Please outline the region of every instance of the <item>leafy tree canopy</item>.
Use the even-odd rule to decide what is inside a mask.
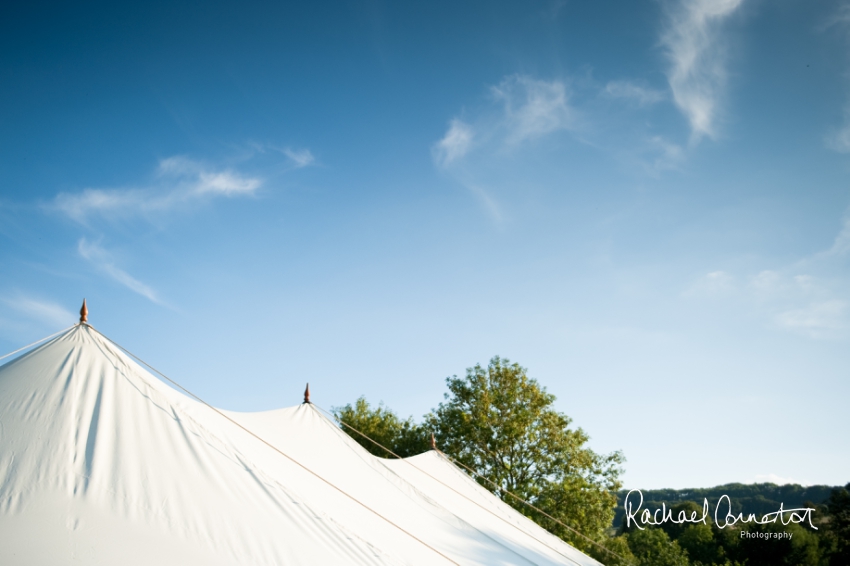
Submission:
[[[623,536],[627,538],[629,547],[639,566],[690,566],[687,553],[680,547],[676,541],[671,541],[667,534],[661,529],[646,529],[633,531]]]
[[[826,543],[831,547],[832,553],[829,564],[835,566],[850,564],[850,482],[843,488],[837,488],[833,490],[827,502],[830,519],[825,533]]]
[[[595,540],[603,540],[613,517],[623,458],[619,451],[606,455],[597,454],[586,446],[589,437],[581,428],[570,428],[571,418],[553,409],[555,397],[528,376],[526,368],[494,356],[486,368],[479,365],[468,369],[465,378],[447,377],[448,391],[443,402],[426,419],[426,427],[434,431],[440,449],[484,477],[479,483],[555,534],[581,548],[588,548],[589,543],[562,526],[511,497],[507,492],[511,492],[532,503],[553,517]]]
[[[360,397],[353,405],[349,404],[342,407],[334,407],[332,410],[337,419],[344,423],[343,429],[367,450],[377,456],[387,458],[393,456],[384,449],[367,439],[363,435],[386,447],[399,456],[407,457],[424,452],[429,449],[429,441],[430,433],[410,418],[403,420],[381,403],[373,409],[364,398]],[[364,434],[355,433],[352,428]]]

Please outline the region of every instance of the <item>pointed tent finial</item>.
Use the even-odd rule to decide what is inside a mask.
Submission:
[[[433,450],[437,450],[436,442],[435,440],[435,436],[433,432],[431,432],[430,439],[430,448]]]
[[[309,384],[308,382],[305,390],[304,393],[304,403],[307,404],[311,403],[310,398],[310,393]]]
[[[82,323],[86,323],[87,321],[88,311],[85,297],[82,306],[80,310],[80,318],[79,322]]]

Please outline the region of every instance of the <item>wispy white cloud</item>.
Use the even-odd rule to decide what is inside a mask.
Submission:
[[[779,272],[772,270],[763,270],[750,279],[749,283],[758,298],[762,300],[768,300],[776,297],[781,293],[785,294],[787,291],[787,281]]]
[[[98,189],[88,188],[76,193],[59,193],[47,207],[59,211],[75,221],[85,224],[94,215],[115,218],[164,211],[196,200],[218,196],[230,197],[253,194],[264,184],[261,178],[244,175],[231,169],[215,170],[200,162],[180,156],[163,159],[158,165],[155,184],[144,188]]]
[[[830,16],[826,21],[822,27],[824,30],[836,26],[850,26],[850,2],[845,0]]]
[[[309,166],[315,162],[315,157],[309,149],[303,149],[297,150],[290,148],[285,148],[280,151],[288,158],[289,158],[296,168],[301,168]]]
[[[163,303],[152,288],[131,276],[127,272],[116,266],[112,257],[109,253],[98,244],[94,242],[90,242],[85,238],[81,238],[78,243],[78,252],[80,256],[92,263],[95,267],[122,285],[155,303],[162,305]]]
[[[251,194],[262,184],[260,180],[256,178],[246,178],[231,171],[225,171],[221,172],[203,172],[199,174],[197,184],[194,191],[198,194],[217,194],[227,196],[232,196],[242,194]]]
[[[435,144],[432,149],[432,155],[436,163],[440,166],[444,167],[461,158],[470,150],[474,136],[473,131],[471,126],[458,119],[452,119],[450,123],[449,128],[444,137]]]
[[[841,273],[844,259],[850,252],[850,213],[848,213],[830,248],[810,255],[788,265],[772,269],[766,269],[750,275],[736,276],[726,271],[712,271],[700,277],[681,294],[685,297],[708,299],[728,299],[745,302],[763,320],[773,327],[819,339],[829,339],[846,336],[850,330],[850,294],[846,278],[836,274]]]
[[[555,131],[570,128],[574,123],[574,111],[569,104],[569,92],[564,82],[556,80],[552,81],[537,80],[524,75],[514,75],[505,78],[500,84],[491,88],[492,95],[504,104],[504,117],[507,128],[507,142],[514,144],[545,135]]]
[[[745,301],[771,326],[815,338],[830,338],[842,335],[850,328],[850,303],[841,291],[824,279],[808,274],[793,274],[792,267],[779,270],[764,270],[750,277],[739,278],[724,271],[715,271],[698,278],[682,295],[691,298],[713,299],[732,298]]]
[[[470,183],[465,185],[479,200],[492,219],[498,223],[504,219],[500,208],[498,204],[484,188],[476,184]]]
[[[850,108],[845,113],[844,123],[839,127],[828,134],[825,139],[825,144],[827,148],[840,153],[850,153]]]
[[[569,91],[565,83],[558,80],[548,81],[535,79],[525,75],[513,75],[505,77],[498,85],[490,87],[491,101],[494,105],[480,113],[478,120],[471,123],[456,117],[451,120],[445,135],[431,146],[431,154],[435,165],[449,174],[475,196],[489,216],[498,223],[503,220],[502,210],[492,195],[492,190],[483,188],[492,183],[482,182],[482,163],[488,162],[493,156],[516,153],[523,143],[540,138],[554,132],[573,128],[575,123],[575,113],[569,103]]]
[[[846,213],[844,218],[841,230],[836,237],[831,248],[823,253],[823,255],[830,256],[837,256],[850,255],[850,213]]]
[[[182,194],[173,194],[174,197],[190,198],[206,194],[228,196],[253,193],[262,185],[262,181],[257,178],[244,176],[231,170],[214,171],[209,169],[199,162],[180,156],[176,156],[161,161],[158,168],[159,176],[168,180],[173,180],[181,183]]]
[[[569,92],[565,82],[558,80],[548,81],[535,79],[525,75],[512,75],[506,77],[497,85],[489,87],[492,98],[500,106],[495,113],[486,111],[476,126],[458,118],[453,118],[445,135],[431,147],[432,156],[437,166],[444,167],[462,160],[474,149],[496,151],[500,148],[514,149],[523,142],[535,139],[557,131],[574,128],[575,112],[569,103]]]
[[[649,88],[637,83],[630,81],[621,80],[608,82],[602,92],[604,96],[629,100],[634,102],[640,106],[645,106],[660,102],[667,98],[666,94],[660,91]]]
[[[795,273],[799,267],[811,262],[803,261],[796,265],[776,270],[764,270],[751,277],[743,291],[749,295],[758,307],[774,325],[782,329],[807,335],[816,338],[825,338],[837,335],[848,328],[848,303],[839,289],[823,278],[807,273]]]
[[[595,81],[564,78],[542,79],[522,74],[504,76],[498,83],[489,87],[490,96],[485,104],[473,111],[465,110],[463,117],[457,116],[450,120],[444,135],[430,147],[434,165],[454,176],[466,187],[485,185],[496,191],[500,182],[492,180],[493,164],[501,168],[507,158],[517,167],[523,167],[528,154],[524,153],[530,142],[537,142],[537,148],[547,141],[542,139],[558,133],[568,133],[575,141],[613,155],[655,178],[665,171],[679,169],[687,156],[687,147],[669,140],[669,136],[647,132],[646,119],[639,118],[638,132],[623,132],[623,124],[616,124],[617,136],[605,136],[614,130],[612,120],[634,120],[634,115],[608,111],[612,103],[631,107],[630,112],[644,112],[646,107],[670,99],[669,94],[650,87],[638,80],[611,81],[601,87]]]
[[[735,277],[726,271],[720,270],[710,272],[704,275],[691,285],[691,287],[684,292],[684,296],[714,296],[729,293],[735,290],[736,282]]]
[[[196,177],[205,171],[205,167],[199,162],[179,155],[163,159],[158,163],[157,170],[158,175],[162,177]]]
[[[69,326],[74,323],[77,318],[74,314],[63,307],[53,302],[19,294],[19,295],[3,299],[3,301],[8,307],[21,314],[28,319],[33,320],[57,327]]]
[[[668,4],[665,26],[661,35],[661,42],[669,61],[667,75],[674,102],[689,121],[694,142],[705,136],[715,138],[720,103],[727,78],[725,44],[722,25],[742,4],[744,0],[679,0]]]
[[[78,222],[85,223],[90,216],[95,213],[105,215],[112,213],[120,213],[129,211],[144,212],[166,207],[171,200],[167,195],[155,197],[148,195],[147,191],[132,189],[114,190],[89,188],[77,193],[59,193],[49,206]]]
[[[807,334],[813,337],[824,337],[846,329],[847,325],[848,302],[843,300],[830,300],[828,301],[812,303],[800,308],[794,308],[777,313],[774,318],[775,322],[782,328]]]
[[[290,147],[282,147],[272,144],[253,141],[247,144],[248,148],[247,154],[248,158],[256,154],[266,154],[270,152],[277,153],[284,155],[295,169],[299,169],[316,164],[316,158],[310,149],[306,148],[298,149]]]
[[[480,198],[482,185],[489,188],[483,194],[504,194],[502,180],[494,176],[494,171],[528,167],[529,147],[541,149],[559,133],[569,135],[573,140],[628,161],[647,174],[656,177],[664,171],[678,169],[686,158],[687,148],[672,141],[665,135],[629,132],[623,135],[618,123],[618,135],[605,137],[612,129],[611,119],[633,120],[631,115],[624,118],[622,112],[609,112],[612,102],[620,106],[624,102],[634,111],[670,98],[668,94],[651,88],[638,81],[611,81],[601,88],[597,82],[565,78],[546,80],[522,74],[504,76],[497,84],[489,86],[490,96],[482,106],[450,120],[444,135],[429,148],[435,165],[477,196],[486,210],[494,219],[502,216],[494,212],[495,198]],[[646,120],[640,119],[640,129],[646,130]],[[557,143],[563,142],[564,135],[557,137]],[[580,108],[576,100],[585,102]]]
[[[827,148],[840,153],[850,153],[850,102],[846,102],[844,109],[842,122],[831,130],[825,137],[824,142]],[[830,16],[821,27],[821,31],[825,31],[834,29],[850,38],[850,1],[844,1],[838,7]]]
[[[665,170],[671,170],[675,169],[681,164],[685,157],[685,150],[679,145],[671,142],[660,136],[652,136],[647,141],[649,152],[652,157],[651,165],[649,168],[652,173],[657,174]]]

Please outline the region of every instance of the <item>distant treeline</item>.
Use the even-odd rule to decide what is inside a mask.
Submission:
[[[640,497],[629,497],[631,524],[626,526],[626,515],[623,506],[628,490],[617,491],[619,505],[607,544],[612,550],[616,545],[624,551],[601,562],[611,566],[780,566],[850,566],[850,484],[844,487],[785,485],[766,484],[729,484],[712,488],[676,490],[641,490],[643,501],[638,512]],[[777,515],[780,509],[806,509],[792,514]],[[704,499],[708,499],[708,517],[702,522]],[[718,504],[724,494],[730,499],[724,500],[715,519]],[[642,520],[643,511],[648,511],[647,521]]]
[[[694,502],[701,507],[706,497],[709,503],[709,513],[713,514],[718,501],[723,494],[729,496],[734,514],[742,512],[746,515],[752,513],[758,516],[777,511],[781,502],[785,509],[817,506],[826,502],[833,490],[842,486],[802,486],[797,484],[779,485],[771,483],[749,484],[733,483],[710,488],[641,490],[643,497],[643,509],[653,510],[662,508],[662,502],[668,509],[677,504],[688,501]],[[618,503],[612,527],[620,530],[625,517],[624,500],[629,490],[619,490],[617,494]],[[636,506],[637,500],[634,493],[630,501]]]

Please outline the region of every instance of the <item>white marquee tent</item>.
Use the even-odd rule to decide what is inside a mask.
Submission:
[[[313,564],[322,565],[364,564],[563,565],[588,566],[600,564],[542,529],[485,490],[436,450],[404,460],[385,460],[369,454],[311,403],[257,414],[216,410],[179,392],[153,376],[92,327],[83,322],[41,346],[0,367],[0,565],[153,565],[180,566]]]

